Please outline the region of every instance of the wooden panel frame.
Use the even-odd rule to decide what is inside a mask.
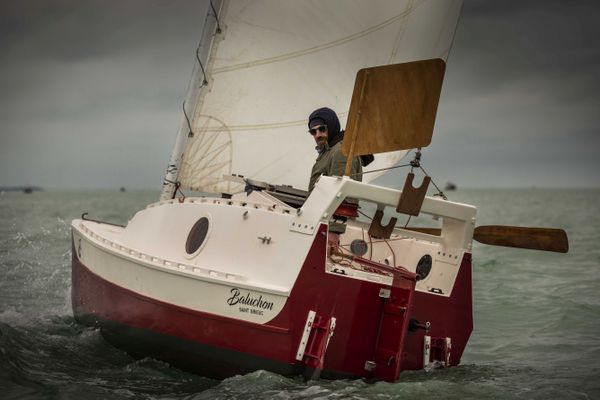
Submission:
[[[367,68],[358,71],[356,79],[347,122],[342,151],[346,157],[424,147],[430,144],[445,70],[445,62],[441,59],[432,59],[406,63]]]

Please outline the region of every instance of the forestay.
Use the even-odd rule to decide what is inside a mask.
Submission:
[[[185,144],[181,164],[177,166],[180,155],[175,153],[170,168],[179,169],[177,179],[184,188],[208,192],[229,192],[241,189],[239,185],[222,179],[223,174],[237,174],[272,183],[287,184],[303,189],[307,187],[311,166],[316,156],[313,139],[307,132],[307,115],[316,108],[326,106],[335,109],[345,127],[357,70],[366,67],[435,58],[447,59],[452,42],[462,1],[416,0],[334,0],[294,1],[266,0],[226,1],[221,4],[213,0],[221,32],[205,34],[199,49],[200,60],[204,52],[208,61],[203,62],[204,74],[199,68],[196,76],[200,84],[206,75],[206,81],[196,96],[188,94],[187,102],[192,102],[193,111],[188,109],[193,134],[189,135],[186,121],[179,140]],[[366,170],[385,168],[396,164],[405,152],[377,154],[375,161]],[[376,178],[380,173],[364,175],[365,182]]]

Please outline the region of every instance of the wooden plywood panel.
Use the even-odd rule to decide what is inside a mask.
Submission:
[[[445,70],[445,62],[440,59],[433,59],[413,62],[361,69],[357,73],[342,150],[347,157],[351,153],[353,156],[424,147],[430,144]]]

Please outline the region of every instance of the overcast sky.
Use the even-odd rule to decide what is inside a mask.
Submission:
[[[0,186],[27,184],[59,189],[129,187],[159,190],[181,116],[181,106],[190,76],[207,1],[0,1]],[[449,61],[432,145],[423,151],[424,166],[438,183],[452,181],[463,187],[600,187],[600,1],[506,1],[466,0]],[[385,179],[403,179],[393,175]]]

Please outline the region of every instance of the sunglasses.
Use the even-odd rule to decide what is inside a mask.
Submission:
[[[317,131],[321,133],[323,133],[327,131],[327,126],[325,125],[319,125],[319,126],[309,129],[308,131],[312,136],[316,135]]]

